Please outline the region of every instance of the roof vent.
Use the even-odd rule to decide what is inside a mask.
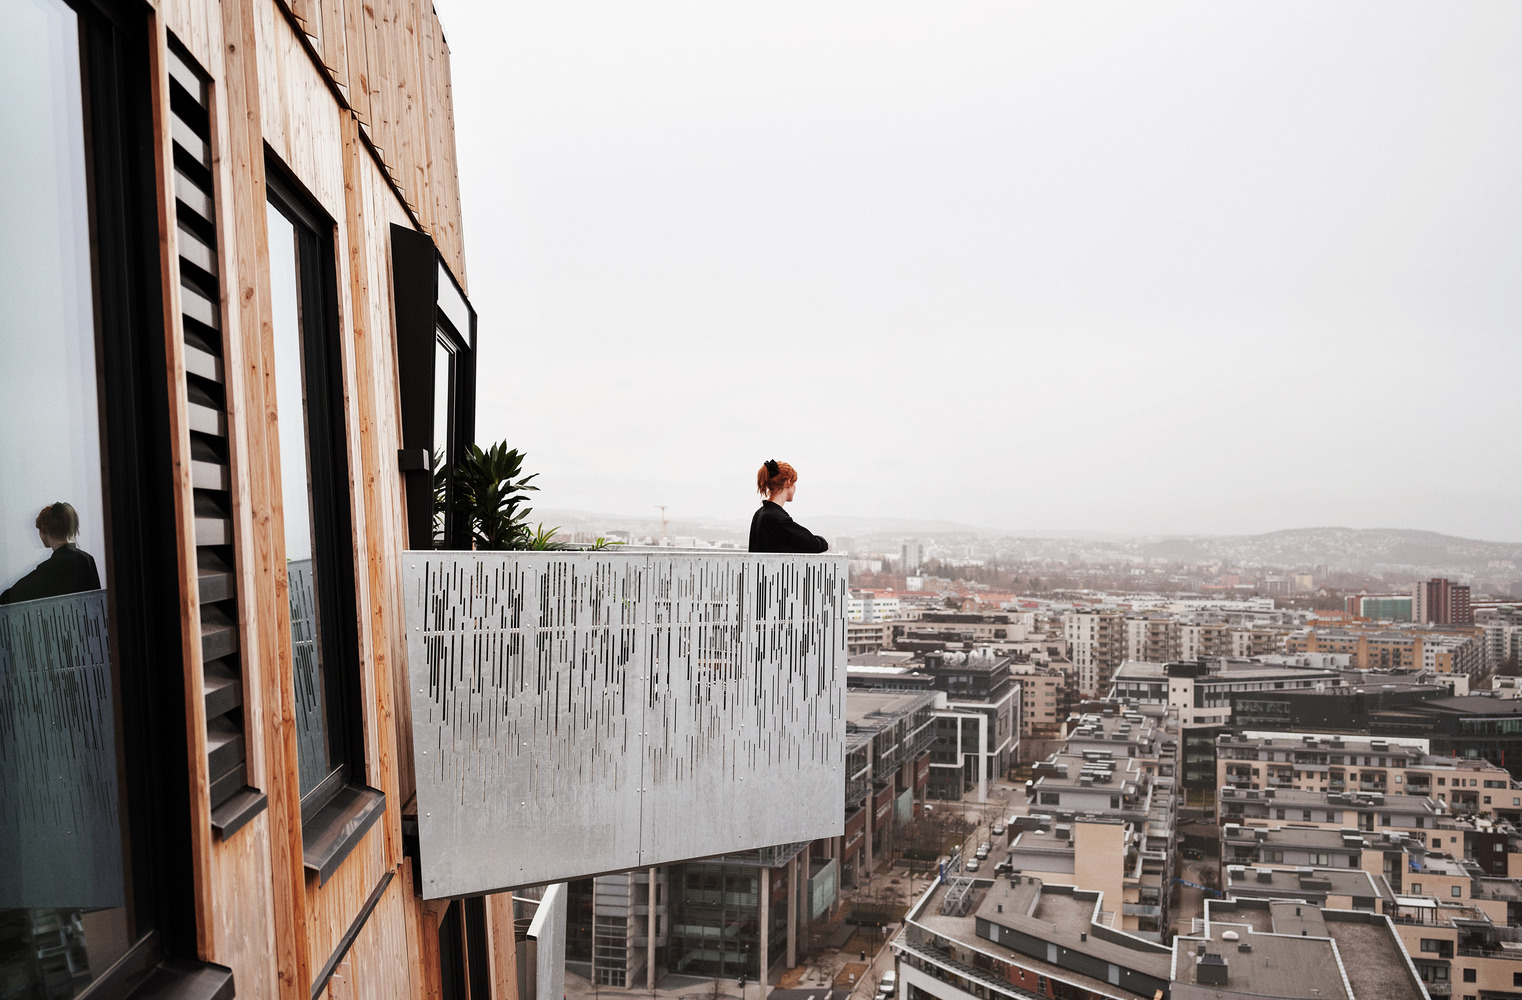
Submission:
[[[1228,982],[1228,971],[1226,960],[1220,955],[1212,953],[1207,953],[1200,960],[1197,966],[1197,984],[1204,986],[1225,986]]]
[[[1221,935],[1223,941],[1238,941],[1240,936],[1236,931],[1228,930]]]

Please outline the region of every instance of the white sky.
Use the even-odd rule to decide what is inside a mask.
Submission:
[[[997,528],[1244,533],[1316,525],[1422,528],[1497,540],[1522,539],[1522,4],[912,4],[516,3],[434,0],[450,42],[470,289],[481,318],[478,440],[508,439],[540,474],[539,506],[748,520],[756,466],[769,456],[793,462],[802,474],[794,513],[944,518]]]

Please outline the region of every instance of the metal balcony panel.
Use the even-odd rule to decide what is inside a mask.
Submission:
[[[407,632],[423,896],[433,898],[466,895],[835,836],[844,830],[846,560],[840,556],[604,552],[408,553],[405,558]]]

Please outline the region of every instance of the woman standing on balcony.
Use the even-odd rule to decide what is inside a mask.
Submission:
[[[827,541],[795,523],[781,505],[793,499],[797,488],[797,472],[789,463],[767,460],[759,469],[757,475],[757,490],[764,498],[752,521],[749,539],[749,552],[796,553],[816,553],[828,551]]]

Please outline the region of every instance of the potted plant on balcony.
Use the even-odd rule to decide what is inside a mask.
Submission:
[[[526,518],[533,510],[526,505],[529,493],[539,489],[530,483],[537,475],[524,473],[526,455],[499,442],[484,448],[472,444],[451,469],[448,477],[436,476],[435,495],[441,508],[452,495],[454,511],[467,528],[473,549],[494,551],[517,550],[542,551],[566,549],[572,546],[554,539],[560,529],[539,524],[531,529]],[[599,537],[590,548],[605,549],[610,543]]]
[[[526,521],[531,509],[526,504],[528,494],[539,488],[530,484],[537,474],[524,474],[525,454],[507,447],[505,442],[499,442],[484,449],[477,445],[470,445],[454,465],[448,483],[456,514],[467,528],[473,549],[509,550],[530,548],[534,535]],[[444,481],[441,476],[436,489],[442,491]]]

